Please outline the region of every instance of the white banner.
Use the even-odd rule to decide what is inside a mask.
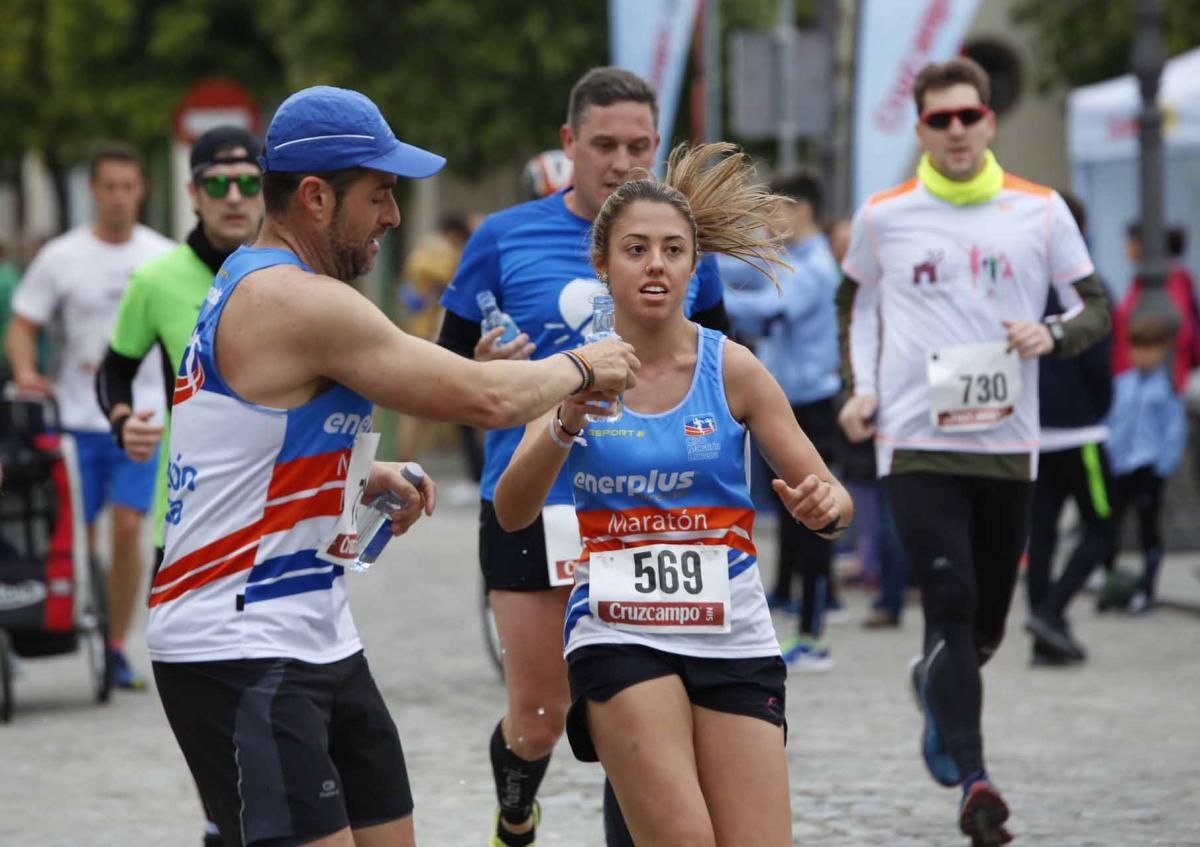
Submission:
[[[912,86],[919,71],[929,62],[944,61],[957,54],[966,31],[974,19],[979,0],[859,0],[858,35],[854,109],[854,136],[852,182],[855,208],[872,195],[910,177],[917,146],[914,131],[916,113],[912,98]]]
[[[694,24],[701,0],[609,0],[609,22],[612,63],[640,75],[657,92],[659,113],[658,130],[661,140],[656,159],[656,167],[664,162],[670,148],[674,122]]]

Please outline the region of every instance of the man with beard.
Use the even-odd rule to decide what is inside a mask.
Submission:
[[[379,436],[370,431],[373,402],[401,412],[484,427],[513,426],[551,410],[572,392],[591,388],[620,391],[635,383],[636,358],[627,344],[610,340],[540,362],[471,362],[403,332],[348,283],[371,269],[383,234],[401,221],[393,193],[398,177],[425,178],[439,171],[445,159],[397,140],[375,105],[358,92],[321,86],[300,91],[283,102],[268,128],[261,158],[266,218],[256,242],[231,254],[208,292],[175,383],[168,486],[176,519],[166,525],[164,560],[151,589],[148,638],[156,681],[169,722],[227,845],[413,845],[412,798],[398,734],[368,668],[347,604],[343,566],[356,560],[355,506],[388,491],[404,502],[389,513],[396,536],[434,508],[435,486],[428,477],[404,476],[401,465],[372,461]]]

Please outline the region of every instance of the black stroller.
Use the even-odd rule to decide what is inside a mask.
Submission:
[[[73,438],[58,433],[56,408],[51,400],[19,394],[8,384],[0,395],[0,547],[0,724],[11,720],[14,705],[12,679],[15,657],[30,658],[63,654],[85,648],[95,701],[102,703],[109,699],[111,680],[106,648],[108,625],[104,579],[98,562],[88,554],[78,468]]]

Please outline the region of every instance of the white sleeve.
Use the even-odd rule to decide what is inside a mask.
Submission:
[[[11,312],[39,325],[44,325],[49,322],[58,305],[59,294],[55,275],[52,269],[55,265],[53,245],[47,245],[37,255],[26,271],[13,294],[11,302]]]
[[[1069,289],[1071,284],[1094,274],[1095,270],[1085,242],[1066,204],[1057,192],[1051,194],[1047,240],[1047,259],[1051,281],[1061,293]]]
[[[848,348],[852,381],[852,393],[856,395],[865,394],[878,395],[877,384],[880,330],[879,309],[879,285],[860,283],[856,285],[849,320],[849,341]]]
[[[842,263],[842,269],[845,274],[858,283],[872,286],[878,283],[882,276],[882,268],[879,260],[875,233],[871,216],[871,206],[865,203],[856,213],[852,221],[848,249]]]

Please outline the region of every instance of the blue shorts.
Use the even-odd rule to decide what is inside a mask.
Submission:
[[[144,462],[134,462],[117,446],[110,432],[68,431],[76,443],[83,495],[85,521],[89,526],[93,524],[106,503],[125,506],[144,514],[150,510],[154,499],[158,464],[158,454]]]

